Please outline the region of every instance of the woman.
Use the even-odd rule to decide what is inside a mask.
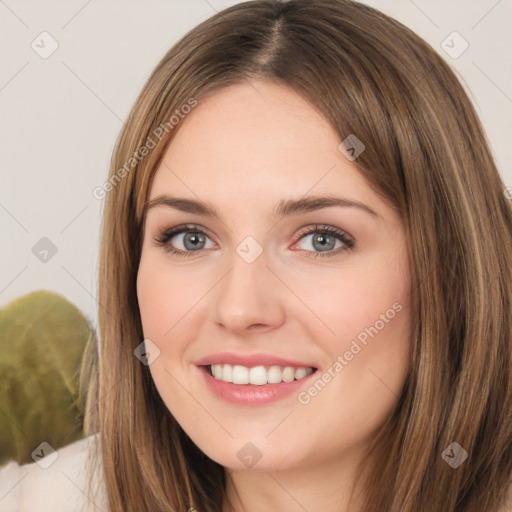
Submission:
[[[123,511],[187,510],[208,511],[312,510],[414,512],[471,512],[512,510],[506,495],[512,472],[512,320],[512,212],[475,111],[453,72],[426,43],[405,27],[373,9],[347,0],[254,1],[227,8],[195,28],[173,47],[159,63],[140,94],[116,143],[109,179],[97,193],[106,196],[101,258],[99,308],[100,356],[94,346],[84,364],[83,382],[95,381],[88,391],[88,432],[97,434],[66,448],[59,474],[69,478],[71,460],[87,507]],[[92,467],[101,467],[98,490],[80,485],[80,463],[98,445]],[[58,472],[54,470],[43,479],[54,482]]]

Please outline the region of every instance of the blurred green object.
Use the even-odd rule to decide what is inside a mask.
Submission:
[[[30,455],[43,442],[47,442],[56,450],[61,447],[84,437],[83,430],[83,420],[78,401],[78,389],[80,364],[87,343],[93,332],[86,319],[77,308],[63,297],[47,291],[37,291],[14,301],[0,311],[0,466],[12,458],[20,464],[34,461]]]

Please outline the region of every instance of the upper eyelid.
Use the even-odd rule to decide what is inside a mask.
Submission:
[[[191,231],[192,232],[196,231],[202,233],[206,235],[211,239],[215,238],[212,237],[209,230],[201,226],[193,224],[180,225],[170,228],[157,231],[156,237],[161,237],[169,233],[172,237],[182,233]]]

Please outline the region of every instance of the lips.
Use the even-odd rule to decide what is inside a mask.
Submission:
[[[312,364],[305,361],[292,360],[267,354],[247,354],[217,353],[200,359],[196,363],[209,389],[216,395],[224,400],[237,405],[262,405],[278,399],[282,399],[298,391],[302,386],[318,368]]]
[[[258,366],[274,366],[300,368],[301,367],[310,368],[318,368],[313,364],[305,360],[303,361],[287,359],[282,357],[262,353],[258,354],[237,354],[225,352],[226,353],[220,353],[212,354],[201,359],[196,362],[196,366],[209,366],[219,364],[227,364],[244,366],[250,368]]]

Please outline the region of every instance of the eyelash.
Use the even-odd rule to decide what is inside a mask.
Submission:
[[[293,245],[307,235],[314,233],[331,235],[342,242],[345,245],[335,250],[319,252],[301,250],[311,255],[305,257],[314,259],[320,257],[331,257],[346,251],[353,250],[355,243],[354,239],[343,231],[331,226],[319,225],[313,227],[305,228],[298,233],[297,239]],[[155,245],[164,247],[167,252],[173,255],[181,257],[190,257],[196,252],[200,252],[200,250],[196,251],[184,251],[176,249],[167,243],[175,236],[182,233],[191,232],[197,234],[203,234],[209,238],[208,234],[196,225],[183,225],[165,230],[154,238]]]

